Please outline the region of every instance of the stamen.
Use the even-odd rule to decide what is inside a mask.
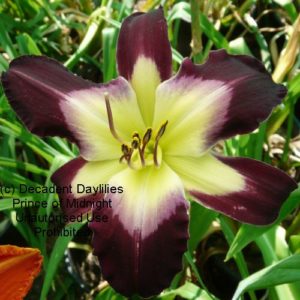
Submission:
[[[158,157],[160,154],[158,145],[161,138],[164,134],[169,121],[165,121],[160,127],[155,137],[154,142],[154,147],[151,141],[146,157],[145,158],[145,153],[147,146],[151,140],[153,132],[152,128],[148,128],[144,134],[142,140],[138,132],[133,132],[132,137],[131,143],[129,144],[122,143],[121,149],[122,151],[122,155],[119,160],[121,164],[125,160],[130,168],[134,170],[138,170],[142,167],[146,167],[146,161],[148,162],[147,158],[149,153],[148,152],[153,152],[153,162],[158,168],[160,164],[160,158]],[[109,101],[107,92],[105,98],[107,109],[107,113],[109,118],[111,131],[116,138],[120,141],[120,140],[114,128],[113,119],[112,115]],[[138,156],[140,156],[141,166],[137,161]],[[138,152],[137,154],[136,149]]]
[[[160,128],[157,134],[155,139],[158,140],[161,138],[164,133],[166,129],[167,123],[168,125],[168,119]]]
[[[122,144],[121,149],[124,154],[124,155],[128,155],[130,151],[130,149],[126,144]]]
[[[141,161],[143,167],[144,165],[145,167],[145,160],[144,153],[146,145],[147,145],[151,138],[152,133],[152,129],[150,128],[149,127],[143,137],[142,143],[142,147],[139,146],[138,148]]]
[[[121,150],[123,154],[120,158],[119,160],[120,164],[123,160],[124,158],[127,162],[130,154],[130,149],[126,144],[122,144],[121,149]]]
[[[131,145],[133,149],[137,149],[138,148],[140,143],[139,142],[138,138],[137,137],[133,138],[133,139],[131,143]]]
[[[153,158],[154,162],[157,167],[159,166],[158,159],[157,155],[158,145],[160,139],[163,135],[166,129],[168,123],[168,119],[160,128],[155,138],[155,142],[153,154]]]
[[[140,158],[141,160],[142,166],[146,165],[145,164],[145,161],[143,153],[140,146],[140,138],[135,136],[133,139],[131,145],[133,150],[134,149],[138,149]]]
[[[145,148],[149,141],[150,141],[152,134],[152,129],[150,128],[148,128],[145,134],[144,133],[142,144],[143,144],[142,149],[143,154],[145,149]]]
[[[132,155],[136,145],[136,144],[133,140],[132,144],[132,148],[131,148],[125,144],[122,144],[121,149],[123,153],[123,154],[119,160],[120,164],[124,159],[126,160],[129,167],[133,169],[134,169],[131,162]]]
[[[141,139],[138,132],[134,132],[132,136],[133,140],[135,138],[137,138],[140,144],[141,140]]]
[[[128,155],[126,161],[127,159],[128,166],[133,169],[134,169],[134,168],[131,162],[131,159],[133,152],[134,149],[132,148],[130,148],[130,151]]]
[[[124,158],[127,162],[126,155],[122,155],[119,160],[119,163],[123,163],[122,162]]]
[[[114,125],[113,116],[110,104],[109,98],[109,94],[106,92],[104,92],[104,95],[106,107],[108,119],[109,125],[110,130],[115,139],[122,143],[123,143],[122,139],[119,137],[115,129]]]

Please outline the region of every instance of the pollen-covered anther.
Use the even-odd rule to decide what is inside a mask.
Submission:
[[[138,148],[140,144],[140,142],[138,138],[136,137],[134,137],[131,143],[132,148],[134,149],[138,149]]]
[[[138,132],[134,132],[132,135],[132,138],[135,139],[135,138],[138,139],[139,143],[141,143],[141,140],[140,136]]]
[[[128,164],[129,167],[135,170],[138,170],[146,166],[149,166],[155,164],[158,168],[160,165],[161,151],[158,145],[161,138],[165,132],[168,121],[166,121],[159,129],[155,137],[153,136],[153,132],[152,128],[148,128],[143,136],[142,140],[138,132],[134,132],[131,136],[132,136],[131,142],[127,144],[123,143],[121,147],[122,152],[122,156],[120,158],[120,163],[124,162]]]

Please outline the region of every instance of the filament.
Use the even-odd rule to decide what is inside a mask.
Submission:
[[[114,123],[113,116],[110,104],[109,98],[109,94],[106,92],[104,92],[105,103],[107,112],[108,119],[109,125],[110,130],[114,138],[120,142],[123,143],[122,139],[119,137],[115,129]]]

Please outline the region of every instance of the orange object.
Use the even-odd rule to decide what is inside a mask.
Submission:
[[[0,246],[0,300],[19,300],[23,299],[30,289],[32,285],[34,278],[39,274],[41,267],[43,259],[39,250],[32,248],[25,248],[9,245]]]

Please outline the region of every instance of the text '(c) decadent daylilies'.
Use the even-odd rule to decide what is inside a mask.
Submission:
[[[211,52],[206,63],[195,66],[189,58],[184,60],[178,73],[172,77],[172,61],[166,23],[161,9],[145,14],[136,12],[123,22],[118,41],[117,58],[119,77],[107,84],[97,84],[86,81],[70,73],[60,63],[45,57],[24,56],[13,61],[2,79],[5,92],[12,106],[30,131],[41,136],[59,136],[68,138],[79,146],[81,156],[71,161],[58,170],[52,178],[56,185],[63,186],[82,184],[92,186],[107,183],[111,186],[123,186],[124,192],[93,195],[72,193],[60,195],[62,208],[66,214],[82,214],[86,209],[72,209],[65,205],[67,198],[80,200],[105,198],[112,200],[112,209],[106,209],[105,213],[109,215],[109,223],[91,222],[89,227],[94,231],[93,245],[105,278],[119,292],[125,295],[139,294],[145,297],[158,293],[170,284],[171,279],[182,268],[182,255],[186,249],[188,236],[188,196],[204,205],[240,221],[260,225],[268,224],[275,221],[282,203],[296,186],[295,182],[281,171],[261,162],[245,158],[227,158],[212,154],[210,149],[219,140],[254,130],[260,122],[268,117],[273,107],[280,103],[287,91],[283,86],[275,84],[261,63],[254,58],[242,55],[232,56],[221,50]],[[94,215],[103,214],[103,210],[94,209]]]

